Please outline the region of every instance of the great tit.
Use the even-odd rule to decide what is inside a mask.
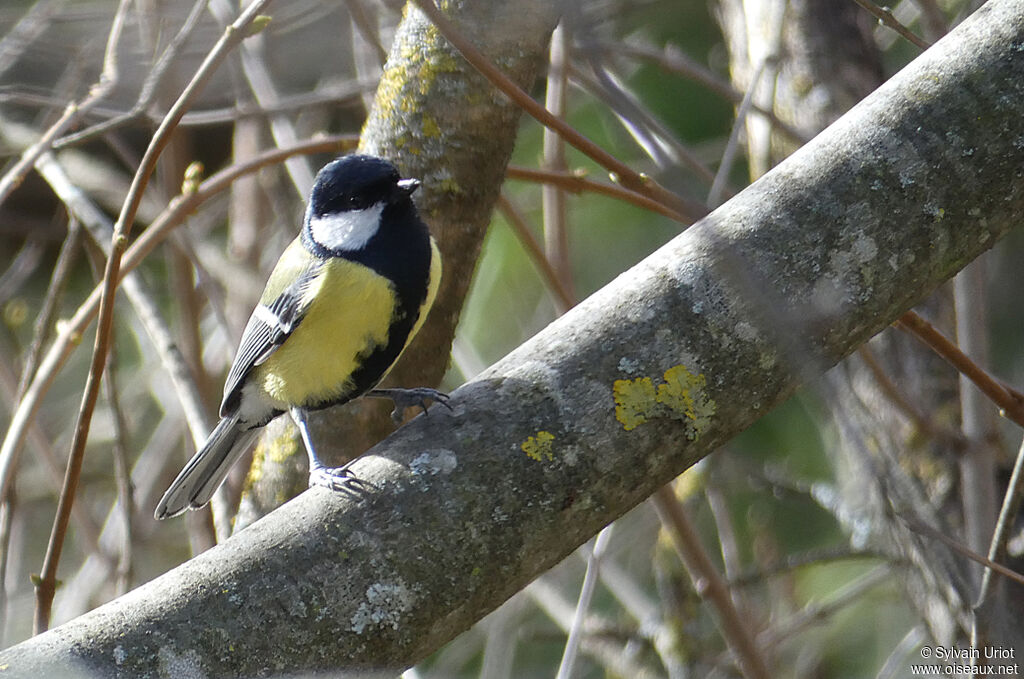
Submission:
[[[310,460],[310,483],[341,489],[349,479],[345,467],[329,468],[319,460],[307,424],[307,411],[348,402],[362,395],[388,397],[396,403],[395,418],[405,406],[424,405],[425,397],[444,403],[448,396],[431,388],[375,390],[422,325],[436,295],[442,271],[439,250],[410,198],[421,182],[401,178],[394,164],[368,155],[348,155],[329,163],[316,175],[300,233],[281,255],[243,332],[234,362],[227,376],[218,425],[169,487],[154,512],[160,520],[206,504],[263,425],[287,411],[298,427]]]

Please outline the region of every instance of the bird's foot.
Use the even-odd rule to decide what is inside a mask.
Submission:
[[[321,486],[333,491],[348,494],[358,501],[372,488],[370,484],[356,477],[346,466],[334,467],[316,466],[311,469],[309,476],[309,487]]]
[[[420,407],[425,414],[427,414],[426,400],[429,399],[438,403],[452,411],[452,409],[448,402],[450,398],[448,394],[432,388],[419,387],[406,389],[401,388],[375,389],[369,391],[364,395],[375,398],[386,398],[392,400],[395,406],[391,414],[393,422],[397,425],[401,425],[404,412],[408,407]]]

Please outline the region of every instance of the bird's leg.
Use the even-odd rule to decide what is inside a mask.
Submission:
[[[299,431],[309,458],[309,486],[320,485],[335,491],[347,491],[358,495],[363,491],[366,484],[354,476],[348,468],[354,460],[339,467],[328,467],[318,457],[309,429],[305,410],[294,406],[289,412]]]
[[[423,410],[424,414],[427,414],[426,399],[432,400],[451,410],[452,409],[448,402],[449,398],[448,394],[432,388],[420,387],[407,389],[401,388],[375,389],[366,392],[365,396],[376,398],[386,398],[392,400],[395,406],[391,415],[394,423],[400,426],[405,409],[418,406]]]

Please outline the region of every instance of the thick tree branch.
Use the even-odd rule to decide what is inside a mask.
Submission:
[[[0,654],[7,676],[68,676],[70,667],[99,676],[261,676],[312,671],[402,669],[438,648],[667,481],[766,413],[805,378],[840,360],[1003,235],[1024,212],[1024,144],[1024,7],[1015,0],[994,0],[789,160],[453,394],[454,413],[437,409],[405,426],[352,467],[369,486],[360,498],[313,489],[216,548],[104,607]]]

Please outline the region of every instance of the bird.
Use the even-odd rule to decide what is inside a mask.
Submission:
[[[288,412],[298,429],[309,459],[310,484],[340,490],[353,480],[346,466],[330,468],[319,459],[306,419],[311,410],[342,404],[362,396],[390,398],[395,404],[396,425],[406,407],[419,406],[426,412],[426,398],[449,407],[447,394],[431,388],[376,389],[421,327],[438,293],[442,264],[438,247],[410,197],[422,182],[402,177],[393,163],[372,155],[350,154],[328,163],[315,176],[299,234],[282,253],[245,327],[225,383],[218,424],[201,447],[179,473],[155,508],[154,517],[162,520],[206,505],[234,463],[250,446],[261,428],[278,416]]]

